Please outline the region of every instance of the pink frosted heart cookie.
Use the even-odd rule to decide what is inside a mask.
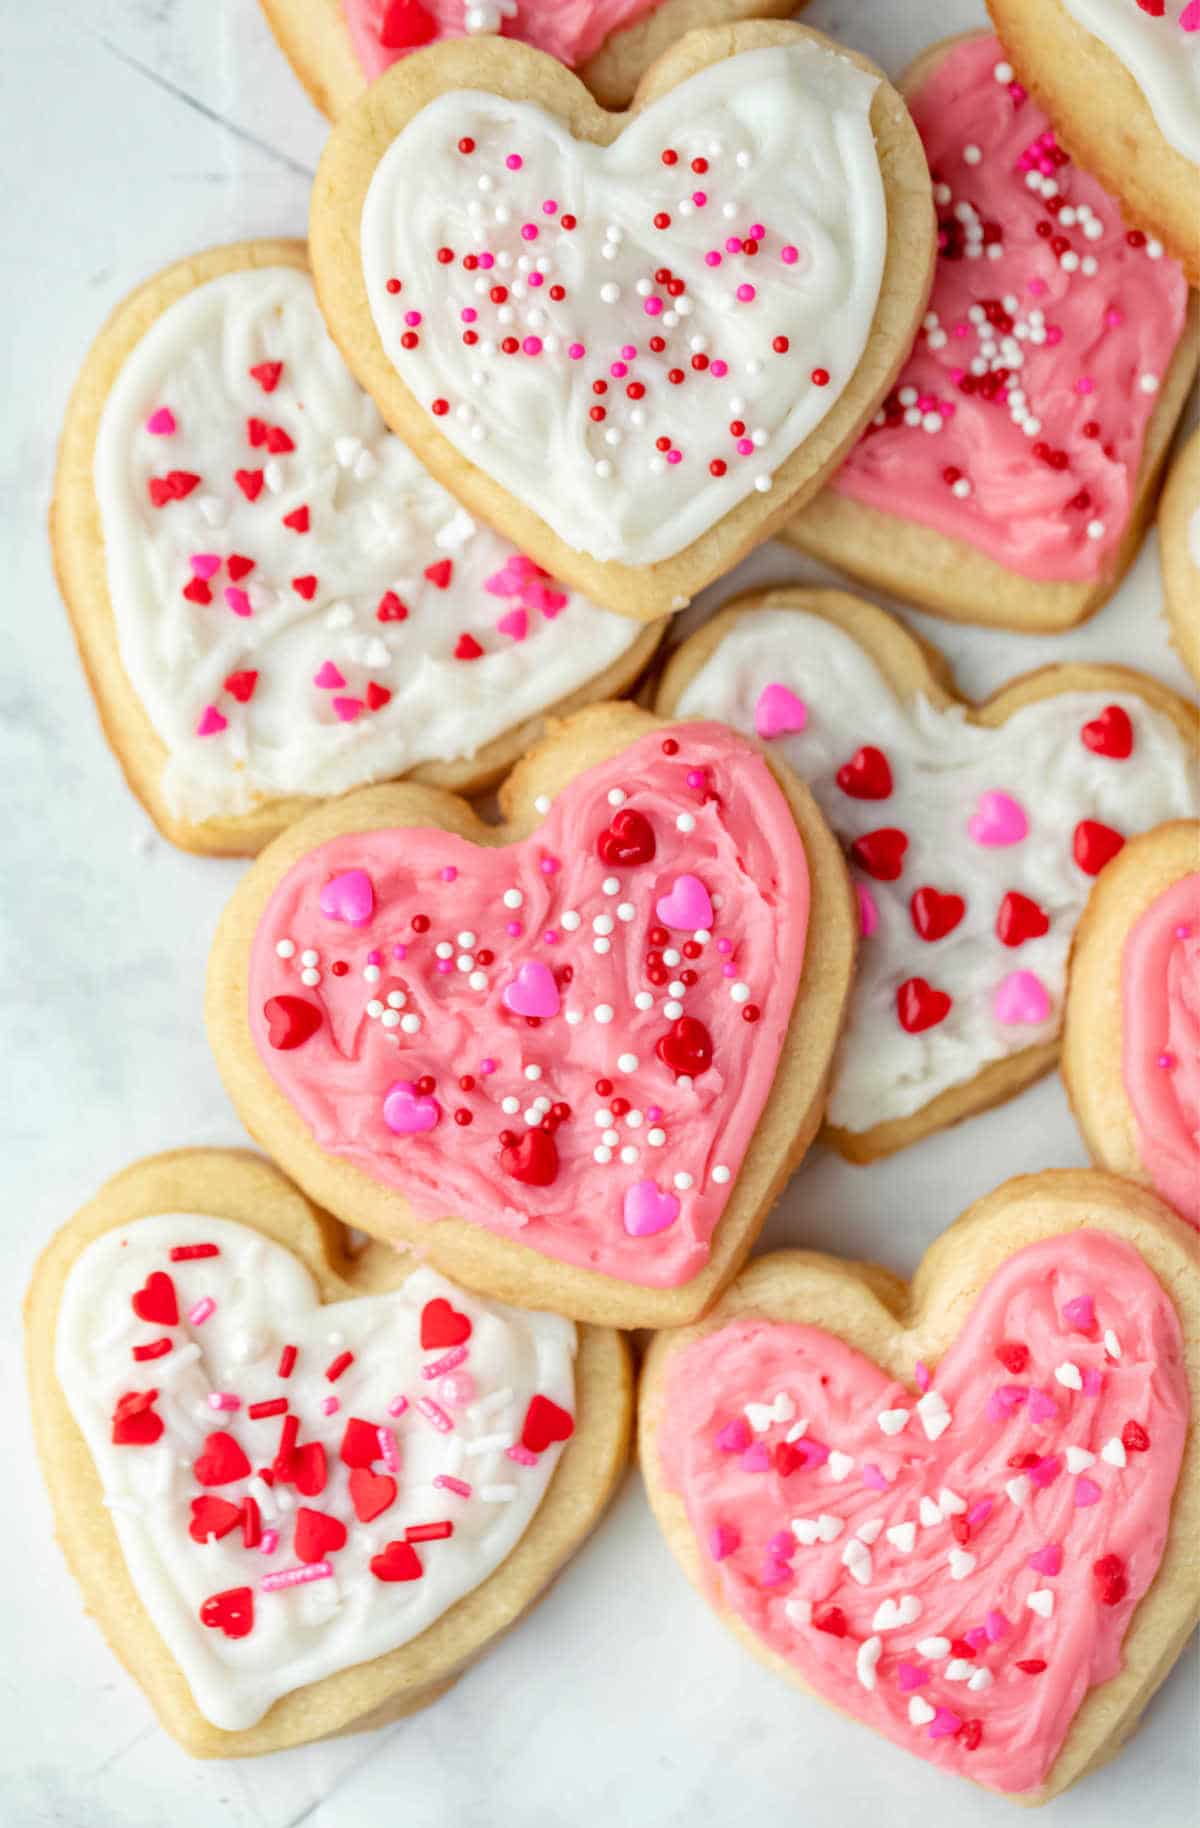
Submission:
[[[164,271],[120,306],[87,359],[68,411],[56,482],[52,529],[58,575],[104,723],[133,787],[166,835],[190,849],[250,853],[319,799],[371,780],[409,774],[473,792],[491,784],[536,734],[544,713],[622,691],[645,665],[657,637],[565,590],[527,556],[465,513],[384,425],[337,355],[320,319],[300,242],[260,242],[212,250]]]
[[[801,548],[874,585],[950,618],[1040,631],[1066,627],[1095,612],[1117,586],[1152,515],[1156,484],[1197,363],[1196,317],[1181,268],[1139,230],[1129,230],[1113,197],[1063,150],[1053,125],[1017,81],[998,39],[975,33],[924,52],[902,83],[929,158],[938,216],[938,262],[929,309],[905,366],[874,420],[822,495],[787,530]]]
[[[1200,1227],[1200,823],[1182,820],[1161,826],[1130,842],[1093,890],[1074,942],[1064,1024],[1063,1071],[1073,1106],[1093,1158],[1103,1166],[1149,1185],[1195,1226]]]
[[[686,29],[758,18],[787,18],[801,9],[795,0],[260,0],[279,45],[317,107],[335,119],[397,61],[446,38],[486,39],[495,35],[518,40],[576,69],[598,100],[610,108],[626,105],[646,68]]]
[[[733,604],[682,645],[663,673],[657,706],[664,715],[715,717],[758,739],[806,781],[846,850],[861,898],[861,962],[825,1112],[830,1140],[852,1159],[873,1159],[1012,1095],[1055,1064],[1071,937],[1094,880],[1133,835],[1158,822],[1200,814],[1195,712],[1148,676],[1120,667],[1060,664],[1016,680],[976,707],[954,693],[947,664],[879,609],[833,591],[782,590]],[[806,709],[799,728],[762,715],[786,693]]]
[[[143,1161],[117,1177],[58,1234],[39,1260],[27,1304],[27,1348],[37,1441],[65,1554],[110,1644],[151,1699],[165,1728],[197,1757],[269,1752],[407,1713],[435,1699],[537,1596],[594,1525],[625,1465],[631,1404],[628,1356],[614,1333],[489,1302],[382,1248],[348,1258],[341,1233],[270,1166],[244,1154],[190,1150]]]
[[[430,1262],[472,1285],[583,1317],[606,1313],[631,1326],[695,1318],[737,1268],[774,1195],[814,1131],[850,980],[856,920],[837,846],[804,791],[721,725],[665,725],[628,706],[581,712],[526,761],[503,790],[504,826],[484,827],[460,802],[407,786],[353,797],[302,825],[265,855],[230,903],[211,955],[209,1029],[227,1085],[250,1127],[322,1202],[382,1238],[412,1238]],[[322,911],[323,890],[355,870],[370,878],[374,912],[356,929]],[[286,997],[304,1006],[309,1033],[296,1045],[276,1012]]]
[[[640,1395],[640,1455],[653,1509],[682,1567],[747,1647],[778,1673],[931,1763],[1029,1804],[1047,1800],[1118,1748],[1183,1645],[1200,1608],[1193,1544],[1200,1521],[1200,1477],[1192,1434],[1199,1387],[1200,1266],[1192,1238],[1153,1196],[1104,1174],[1061,1171],[1015,1180],[970,1210],[927,1254],[911,1291],[886,1273],[787,1251],[755,1261],[701,1326],[659,1335],[650,1349]]]
[[[334,128],[316,177],[310,227],[321,306],[357,377],[441,481],[552,572],[627,615],[649,620],[677,608],[781,523],[843,454],[891,382],[924,306],[933,254],[928,171],[905,107],[873,65],[797,25],[749,24],[689,34],[656,63],[629,115],[604,114],[569,73],[510,41],[442,45],[397,66]]]

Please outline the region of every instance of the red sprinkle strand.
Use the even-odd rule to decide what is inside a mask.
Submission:
[[[196,1260],[214,1257],[220,1254],[218,1245],[210,1243],[172,1247],[169,1253],[169,1260],[174,1262]]]
[[[347,1350],[337,1355],[326,1369],[325,1376],[328,1381],[335,1382],[354,1361],[354,1354]]]
[[[453,1533],[454,1525],[448,1519],[434,1522],[409,1526],[405,1531],[405,1542],[415,1543],[449,1538]]]

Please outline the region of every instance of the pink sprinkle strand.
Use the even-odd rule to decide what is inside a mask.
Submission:
[[[208,1396],[208,1404],[211,1409],[219,1411],[235,1411],[241,1407],[241,1398],[232,1393],[226,1392],[210,1392]]]
[[[506,1450],[506,1457],[519,1464],[526,1466],[532,1466],[537,1464],[537,1455],[517,1442]]]
[[[433,1486],[437,1488],[447,1490],[464,1499],[471,1497],[473,1488],[468,1483],[450,1475],[439,1474],[432,1481]]]
[[[315,1563],[277,1571],[266,1575],[261,1582],[261,1591],[271,1592],[319,1580],[331,1578],[333,1574],[332,1565],[327,1561],[323,1560]]]
[[[382,1458],[389,1471],[393,1474],[398,1474],[401,1468],[399,1446],[394,1433],[390,1428],[381,1426],[376,1432]]]
[[[452,1371],[466,1360],[468,1353],[466,1345],[453,1348],[437,1360],[422,1367],[422,1378],[432,1381]]]
[[[409,1404],[407,1397],[402,1394],[398,1394],[387,1404],[387,1412],[394,1417],[400,1417],[407,1411]]]
[[[197,1326],[203,1324],[216,1311],[216,1303],[214,1299],[206,1296],[197,1301],[187,1313],[187,1318],[190,1324]]]
[[[454,1426],[452,1419],[440,1405],[428,1397],[421,1397],[415,1401],[415,1409],[440,1432],[450,1432]]]

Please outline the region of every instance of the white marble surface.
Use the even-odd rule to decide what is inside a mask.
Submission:
[[[169,1146],[242,1141],[203,1038],[199,1001],[209,934],[240,868],[178,855],[153,835],[101,737],[52,579],[44,531],[56,428],[77,363],[106,312],[140,279],[189,250],[238,236],[303,232],[309,180],[324,132],[248,0],[7,0],[0,120],[7,150],[0,340],[7,379],[0,514],[9,632],[1,651],[0,812],[6,848],[0,1024],[5,1038],[4,1155],[8,1185],[0,1375],[11,1419],[0,1525],[0,1815],[4,1828],[290,1828],[353,1828],[387,1818],[410,1828],[682,1828],[695,1822],[840,1828],[1014,1821],[1009,1804],[959,1786],[795,1694],[748,1659],[691,1593],[656,1533],[634,1475],[598,1535],[542,1607],[432,1711],[384,1731],[255,1762],[193,1765],[155,1725],[148,1705],[86,1620],[56,1547],[23,1413],[18,1304],[36,1250],[102,1179],[136,1157]],[[910,1270],[927,1243],[970,1201],[1010,1173],[1084,1161],[1059,1084],[1051,1079],[1013,1104],[866,1172],[815,1150],[772,1219],[763,1242],[810,1242]],[[1196,1819],[1195,1648],[1183,1658],[1120,1762],[1047,1809],[1046,1828],[1086,1828],[1133,1819],[1164,1828]],[[1089,656],[1138,662],[1178,687],[1189,683],[1166,646],[1153,541],[1119,599],[1079,635],[1052,643],[922,624],[951,653],[966,688],[981,693],[1051,657]],[[983,21],[978,0],[816,0],[807,16],[897,69],[932,38]],[[736,583],[813,574],[777,547],[755,556]]]

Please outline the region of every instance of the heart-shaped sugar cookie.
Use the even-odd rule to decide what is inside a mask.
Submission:
[[[853,1159],[870,1159],[1010,1096],[1055,1062],[1071,934],[1095,877],[1130,835],[1162,820],[1200,813],[1195,712],[1158,682],[1126,668],[1077,664],[1052,666],[1013,682],[978,707],[955,694],[945,662],[882,611],[841,593],[791,589],[745,599],[722,612],[683,645],[664,672],[657,707],[666,715],[716,717],[751,735],[782,688],[805,707],[804,720],[762,740],[808,783],[849,855],[861,905],[861,961],[825,1114],[831,1142]]]
[[[321,1202],[380,1238],[410,1238],[429,1262],[471,1285],[582,1317],[608,1316],[626,1325],[672,1323],[701,1314],[747,1251],[772,1199],[813,1133],[850,979],[856,919],[836,844],[805,793],[722,725],[664,725],[631,706],[581,712],[529,757],[501,791],[506,824],[487,828],[458,801],[409,786],[352,796],[285,835],[245,878],[223,918],[210,959],[209,1030],[228,1089],[249,1127]],[[360,927],[322,911],[322,891],[353,870],[372,884],[372,917]],[[274,1007],[285,994],[311,1006],[316,1027],[301,1046],[279,1046]]]
[[[445,37],[469,36],[478,40],[497,35],[518,39],[572,66],[604,106],[617,107],[627,103],[642,73],[684,30],[754,18],[787,17],[801,9],[793,0],[260,0],[280,46],[317,107],[334,119],[396,61]],[[486,59],[487,44],[477,44]]]
[[[1190,0],[988,0],[988,9],[1019,77],[1051,114],[1067,147],[1121,202],[1128,220],[1164,245],[1183,262],[1193,286],[1200,282],[1200,12]]]
[[[486,71],[469,45],[447,44],[395,67],[334,130],[319,169],[310,219],[314,270],[331,332],[381,410],[456,495],[597,601],[648,620],[676,608],[758,542],[816,487],[872,411],[896,370],[925,301],[933,246],[927,170],[902,103],[872,65],[796,25],[750,24],[688,35],[653,67],[629,116],[606,116],[571,75],[516,43],[495,44]]]
[[[1075,1113],[1095,1161],[1152,1187],[1182,1215],[1200,1228],[1200,823],[1180,820],[1146,833],[1130,842],[1096,883],[1074,939],[1064,1021],[1063,1074]]]
[[[1158,526],[1165,601],[1174,645],[1193,676],[1200,682],[1200,430],[1183,445],[1172,467],[1160,505]]]
[[[259,242],[213,250],[167,269],[120,306],[87,360],[66,418],[52,526],[58,572],[102,717],[132,785],[166,834],[191,849],[250,852],[322,797],[374,779],[407,773],[472,792],[490,784],[528,744],[544,714],[624,689],[654,651],[655,635],[586,602],[459,508],[383,424],[326,337],[299,242]]]
[[[807,1253],[784,1252],[755,1261],[701,1326],[657,1336],[649,1353],[640,1395],[640,1454],[652,1505],[677,1559],[741,1640],[772,1668],[921,1757],[1027,1803],[1046,1800],[1118,1748],[1183,1646],[1200,1609],[1194,1542],[1200,1523],[1200,1477],[1192,1414],[1200,1393],[1200,1266],[1193,1236],[1149,1193],[1100,1173],[1062,1172],[1018,1179],[981,1202],[936,1242],[909,1291],[886,1273]]]
[[[630,1405],[628,1358],[614,1334],[486,1302],[379,1248],[349,1260],[339,1232],[269,1166],[245,1155],[198,1150],[146,1160],[117,1177],[61,1232],[41,1258],[29,1297],[27,1346],[37,1439],[63,1549],[111,1645],[153,1701],[164,1726],[196,1756],[265,1752],[396,1717],[432,1700],[534,1599],[595,1523],[624,1465]]]

